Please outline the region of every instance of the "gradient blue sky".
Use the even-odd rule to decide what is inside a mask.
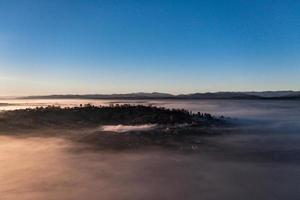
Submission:
[[[100,1],[24,0],[0,0],[0,95],[23,95],[77,93],[122,93],[143,91],[148,92],[154,91],[176,93],[184,93],[214,91],[285,90],[300,90],[300,1],[282,0],[251,0],[163,1],[148,0],[143,1],[115,0]]]

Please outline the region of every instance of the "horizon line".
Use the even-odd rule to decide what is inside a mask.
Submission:
[[[198,92],[182,93],[174,94],[176,93],[160,92],[155,91],[151,92],[138,92],[118,93],[82,93],[84,94],[76,93],[63,93],[41,94],[37,94],[29,95],[31,94],[25,95],[16,95],[4,96],[0,95],[0,98],[12,98],[31,97],[37,97],[42,96],[40,97],[47,96],[77,96],[96,95],[108,95],[106,96],[113,95],[119,95],[138,94],[166,94],[174,96],[186,95],[197,94],[205,94],[224,93],[255,93],[274,92],[300,92],[300,90],[258,90],[234,91],[229,91],[225,90],[227,91],[216,91]]]

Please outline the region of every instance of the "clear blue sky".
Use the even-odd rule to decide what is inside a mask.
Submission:
[[[28,0],[0,0],[0,95],[60,94],[65,93],[122,93],[143,91],[148,92],[156,91],[161,92],[184,93],[214,91],[275,90],[300,90],[300,1],[282,0],[241,0],[171,1],[139,0],[135,1],[119,0],[96,1]]]

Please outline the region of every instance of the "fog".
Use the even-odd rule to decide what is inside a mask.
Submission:
[[[108,125],[100,126],[99,130],[103,131],[116,132],[122,133],[122,132],[139,131],[148,131],[155,128],[157,126],[154,124],[145,124],[143,125]]]
[[[207,112],[217,115],[227,116],[238,125],[229,132],[219,135],[199,138],[200,148],[197,152],[184,152],[167,150],[157,147],[140,148],[135,150],[110,151],[100,150],[91,150],[87,144],[81,144],[59,137],[9,136],[5,133],[1,133],[0,140],[0,194],[1,200],[42,200],[117,199],[171,199],[203,199],[208,200],[231,199],[256,199],[269,200],[280,199],[299,199],[300,193],[300,125],[300,101],[231,101],[227,100],[183,101],[165,100],[167,101],[124,101],[118,103],[148,104],[173,108],[183,108],[195,111]],[[133,127],[120,126],[108,127],[103,127],[107,130],[119,131],[132,130]],[[104,104],[108,104],[112,101],[105,101]],[[147,126],[138,128],[150,128]],[[95,101],[94,103],[104,103]],[[27,102],[29,107],[31,102]]]

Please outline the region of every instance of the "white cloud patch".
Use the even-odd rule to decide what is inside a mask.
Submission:
[[[105,125],[100,127],[100,130],[105,131],[118,132],[122,133],[120,132],[138,131],[145,131],[153,129],[157,127],[157,125],[155,124],[146,124],[142,125]]]

